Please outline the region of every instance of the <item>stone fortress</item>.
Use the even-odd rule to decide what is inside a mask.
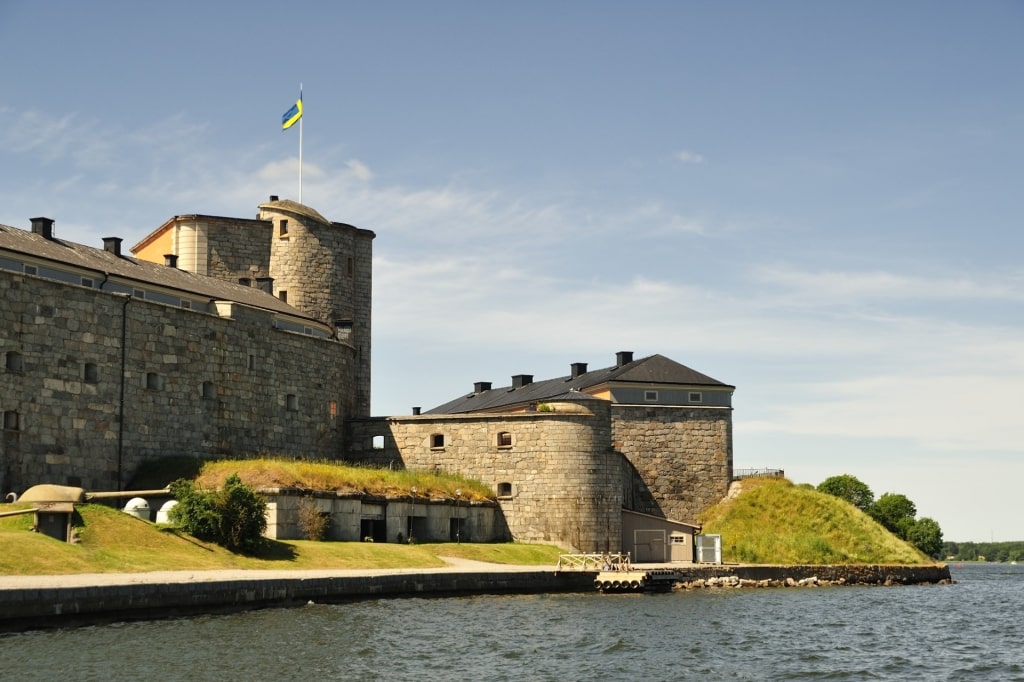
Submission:
[[[193,214],[173,217],[124,254],[118,238],[106,238],[98,249],[58,239],[50,218],[33,218],[30,231],[0,224],[0,411],[0,493],[19,492],[36,483],[53,483],[95,490],[122,490],[142,462],[171,454],[203,457],[275,455],[453,472],[491,485],[498,504],[450,512],[452,532],[464,539],[548,542],[579,551],[632,551],[635,558],[690,554],[697,514],[726,495],[732,474],[732,387],[659,355],[636,359],[631,352],[617,352],[613,366],[589,371],[585,363],[573,363],[567,376],[537,381],[530,375],[513,375],[510,387],[496,388],[484,381],[446,404],[407,416],[370,417],[370,384],[373,232],[328,220],[307,206],[271,195],[254,220]],[[415,500],[364,500],[352,533],[390,540],[418,523]]]

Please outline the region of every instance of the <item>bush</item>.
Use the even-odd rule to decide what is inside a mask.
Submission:
[[[330,521],[329,516],[322,513],[316,503],[312,499],[304,498],[299,502],[298,509],[298,514],[299,518],[298,523],[300,530],[306,535],[309,540],[320,541],[325,539],[328,526]]]
[[[233,552],[255,552],[263,542],[263,534],[266,529],[266,502],[250,487],[244,484],[236,473],[226,479],[221,489],[213,491],[198,490],[192,481],[184,479],[175,480],[170,487],[178,503],[170,512],[170,519],[188,533],[200,539],[214,542]]]

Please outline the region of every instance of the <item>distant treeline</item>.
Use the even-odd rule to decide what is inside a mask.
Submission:
[[[947,560],[972,561],[976,560],[998,562],[1024,561],[1024,541],[996,542],[952,542],[946,541],[943,546],[943,551]]]

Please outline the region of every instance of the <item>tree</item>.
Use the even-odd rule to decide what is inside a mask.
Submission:
[[[170,518],[184,530],[197,538],[217,543],[233,552],[251,552],[256,550],[262,542],[267,523],[266,518],[266,502],[250,487],[243,483],[237,474],[231,474],[219,490],[209,491],[197,489],[192,481],[180,478],[169,486],[178,503],[170,512]]]
[[[916,514],[916,505],[904,495],[896,493],[885,493],[868,509],[868,513],[878,522],[887,529],[905,541],[910,528],[913,524]]]
[[[874,502],[874,496],[870,488],[864,483],[852,475],[844,474],[830,477],[818,485],[818,491],[844,499],[863,511],[867,511]]]
[[[933,558],[941,558],[943,547],[942,531],[938,523],[933,519],[925,517],[916,520],[907,533],[907,540],[924,553]]]

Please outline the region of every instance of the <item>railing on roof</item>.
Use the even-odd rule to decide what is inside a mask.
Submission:
[[[745,478],[783,478],[785,475],[783,469],[760,468],[758,469],[734,469],[733,474],[733,480],[737,480]]]

